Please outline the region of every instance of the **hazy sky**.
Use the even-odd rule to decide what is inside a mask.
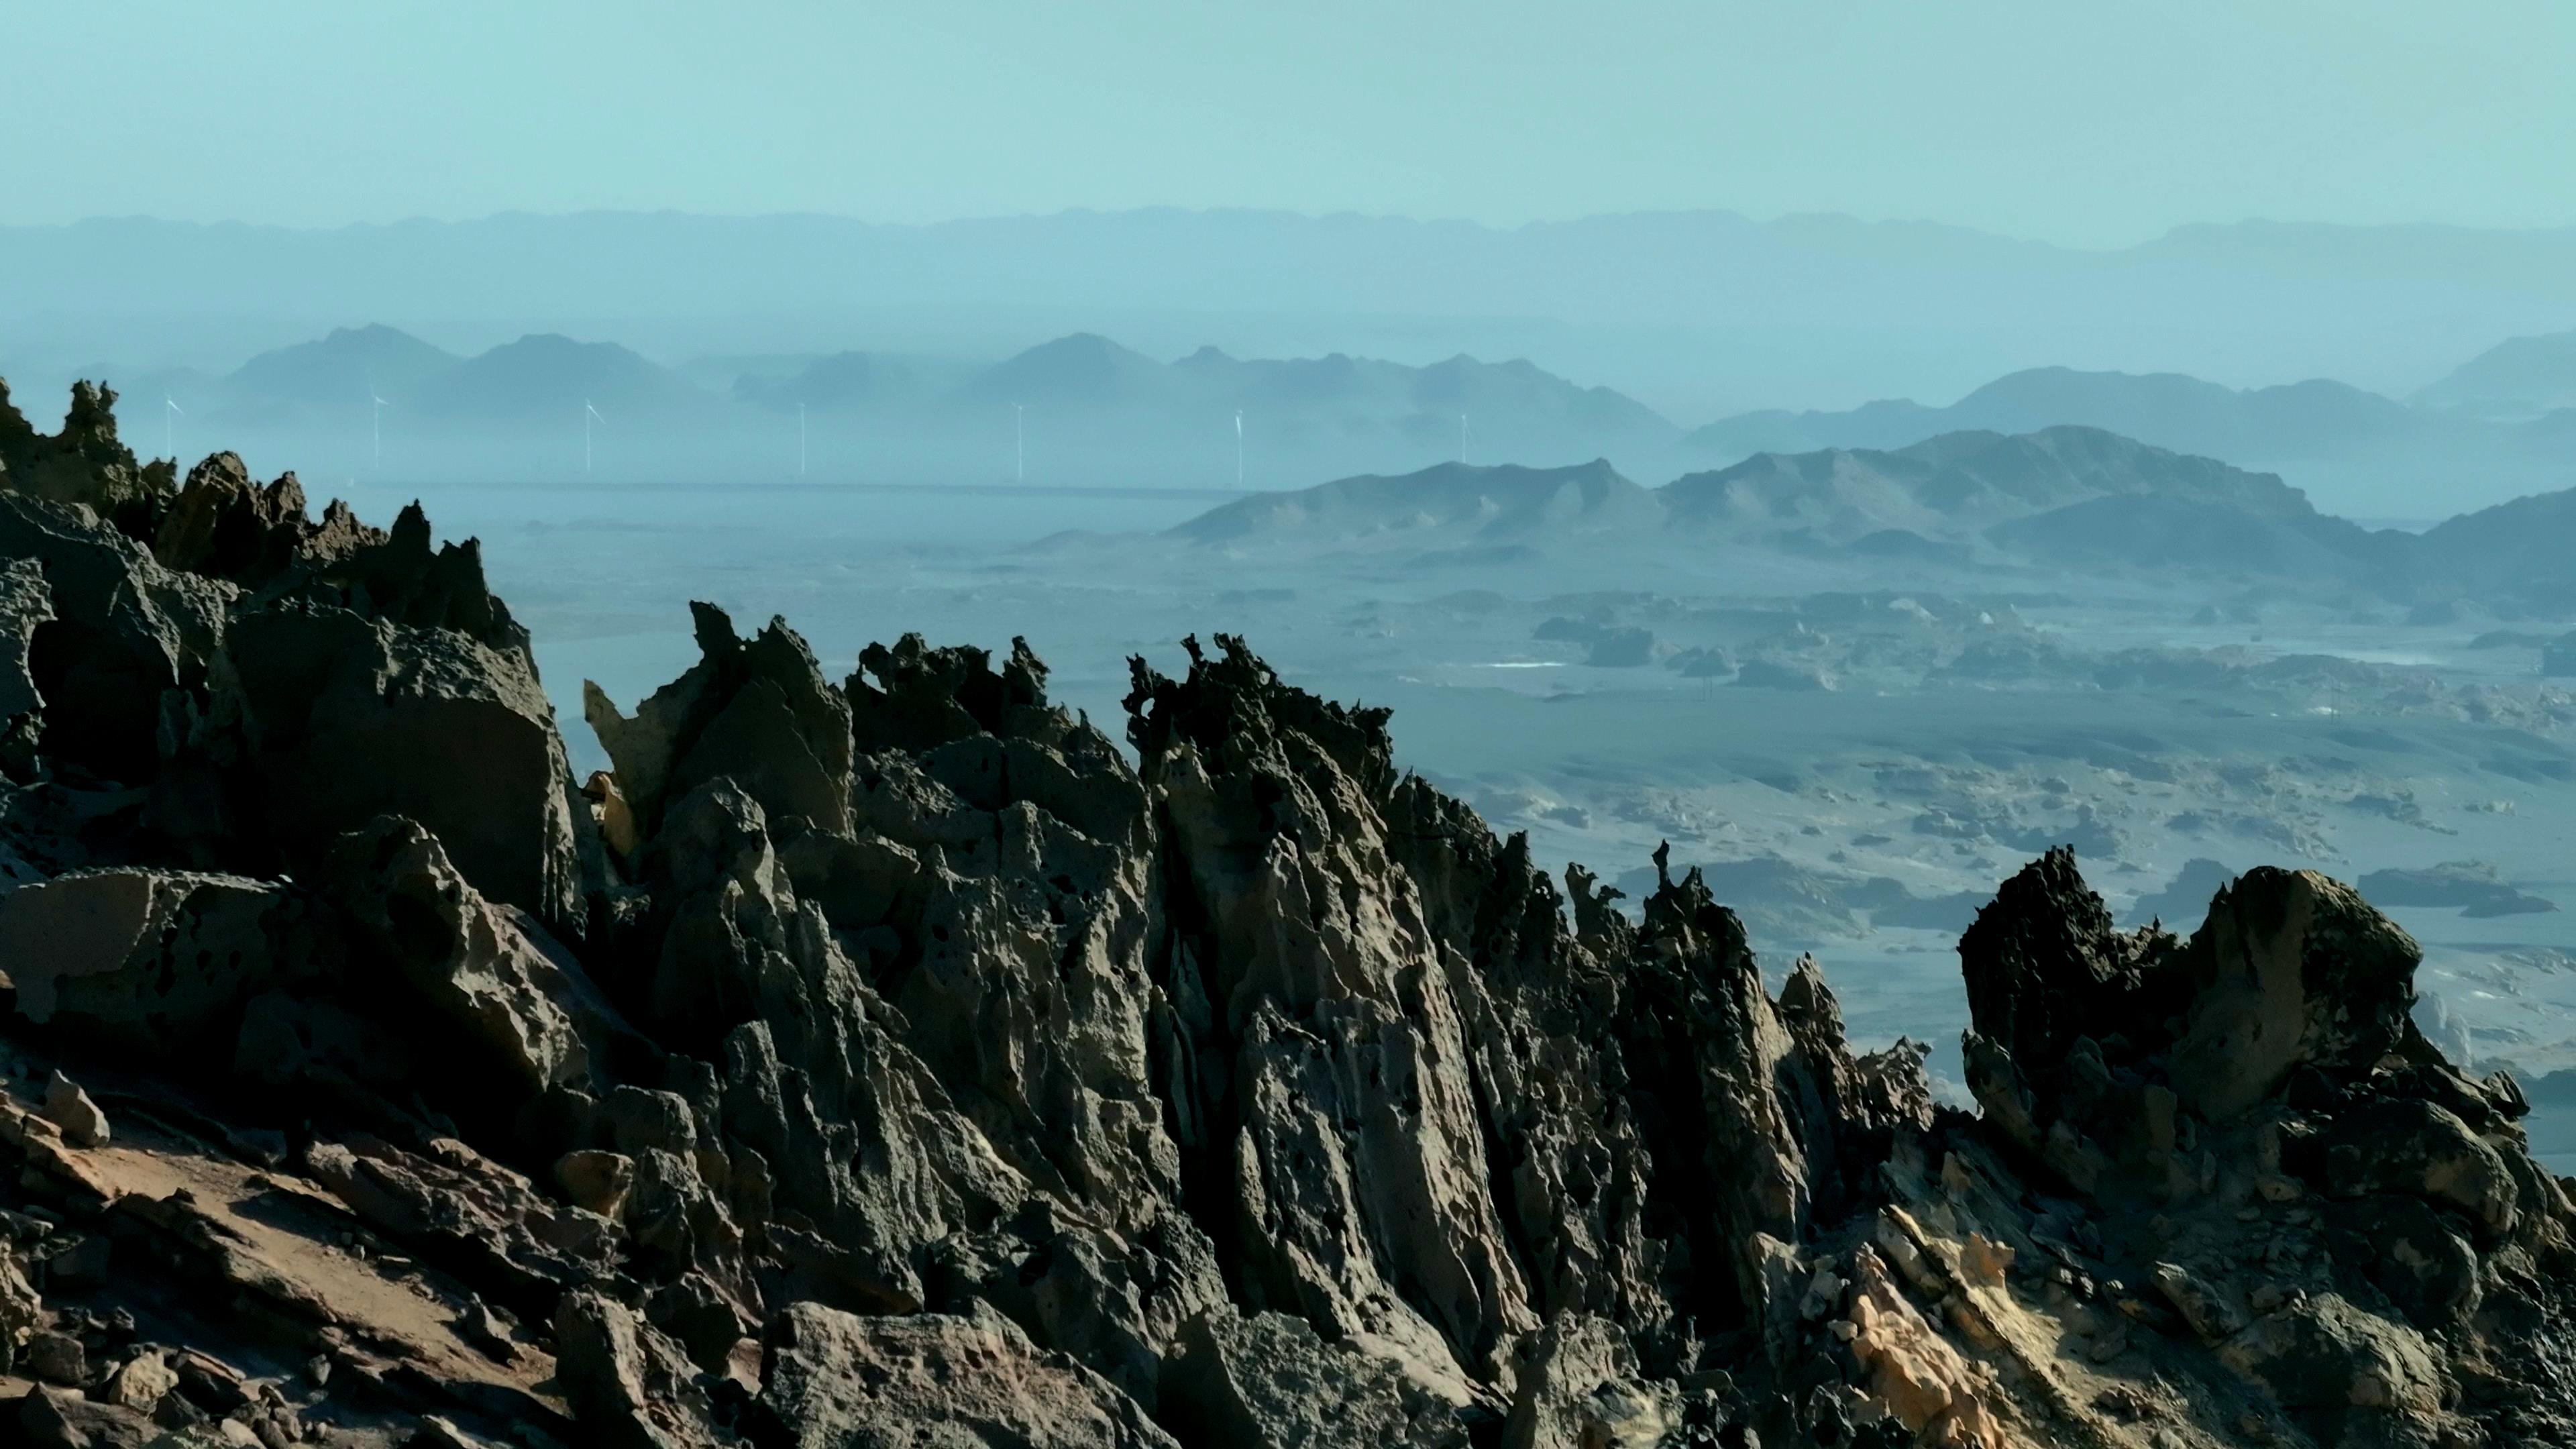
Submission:
[[[1254,4],[1036,0],[106,0],[72,6],[12,0],[0,7],[0,223],[122,213],[311,224],[597,208],[823,212],[908,221],[1080,207],[1255,206],[1522,221],[1618,210],[1716,207],[1764,217],[1806,209],[1934,219],[2083,244],[2125,244],[2180,222],[2247,218],[2576,225],[2576,6],[2561,0],[2158,0],[1763,0],[1752,4],[1650,0],[1264,0]]]

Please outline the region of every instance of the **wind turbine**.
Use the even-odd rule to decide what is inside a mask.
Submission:
[[[807,431],[807,406],[801,400],[798,405],[799,431],[799,459],[798,475],[801,480],[806,477],[808,460]]]
[[[1239,409],[1234,412],[1234,427],[1237,444],[1237,486],[1240,491],[1244,485],[1244,445],[1243,412]]]
[[[371,368],[366,368],[362,374],[368,386],[371,405],[371,439],[372,455],[371,472],[381,472],[381,410],[389,404],[374,387]]]
[[[176,416],[184,415],[184,410],[165,392],[165,454],[173,460],[175,466],[177,458],[174,440],[174,420]]]
[[[585,459],[584,471],[586,477],[591,474],[593,459],[592,426],[594,422],[604,425],[605,419],[586,397],[583,406],[583,416]]]
[[[1015,446],[1016,452],[1015,481],[1025,484],[1025,430],[1024,423],[1025,405],[1015,403]]]

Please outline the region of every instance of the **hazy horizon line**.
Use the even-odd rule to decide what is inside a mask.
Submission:
[[[2369,233],[2431,232],[2527,237],[2576,233],[2576,224],[2501,226],[2429,219],[2366,222],[2250,216],[2173,222],[2154,232],[2115,244],[2075,243],[1922,216],[1871,216],[1847,210],[1794,210],[1761,217],[1730,207],[1643,207],[1505,222],[1458,216],[1425,216],[1351,208],[1323,211],[1248,205],[1215,206],[1151,205],[973,213],[927,220],[877,219],[854,213],[804,210],[708,211],[679,207],[585,207],[554,212],[512,208],[449,217],[424,214],[324,223],[168,216],[147,212],[84,215],[67,220],[0,220],[0,231],[68,231],[88,227],[146,224],[187,228],[317,234],[470,226],[499,222],[674,218],[710,222],[812,222],[911,232],[1081,218],[1182,217],[1287,219],[1313,223],[1394,224],[1512,234],[1637,219],[1718,219],[1763,229],[1794,228],[1802,224],[1843,224],[1867,230],[1949,233],[2076,254],[2118,254],[2194,232],[2258,230]]]

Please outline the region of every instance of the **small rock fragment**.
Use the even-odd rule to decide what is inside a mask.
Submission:
[[[36,1378],[50,1383],[77,1388],[87,1377],[86,1351],[80,1340],[68,1334],[50,1330],[35,1334],[25,1345],[22,1357],[27,1368]]]
[[[48,1082],[43,1115],[61,1130],[66,1141],[76,1147],[95,1148],[107,1145],[110,1139],[110,1128],[105,1114],[83,1090],[57,1070]]]
[[[146,1352],[137,1355],[118,1368],[109,1379],[100,1396],[104,1401],[148,1413],[178,1386],[178,1377],[159,1352]]]
[[[634,1181],[633,1160],[620,1153],[596,1150],[579,1150],[567,1153],[555,1163],[554,1176],[572,1204],[613,1220],[619,1218]]]

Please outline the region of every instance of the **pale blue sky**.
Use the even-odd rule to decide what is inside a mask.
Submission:
[[[2157,0],[1764,0],[1752,3],[1309,0],[1263,4],[593,0],[8,0],[0,6],[0,222],[52,222],[105,213],[314,224],[597,208],[825,212],[901,222],[1079,207],[1251,206],[1521,221],[1621,210],[1716,207],[1764,217],[1812,209],[1938,220],[2078,244],[2125,244],[2182,222],[2247,218],[2576,225],[2576,6],[2557,0]]]

